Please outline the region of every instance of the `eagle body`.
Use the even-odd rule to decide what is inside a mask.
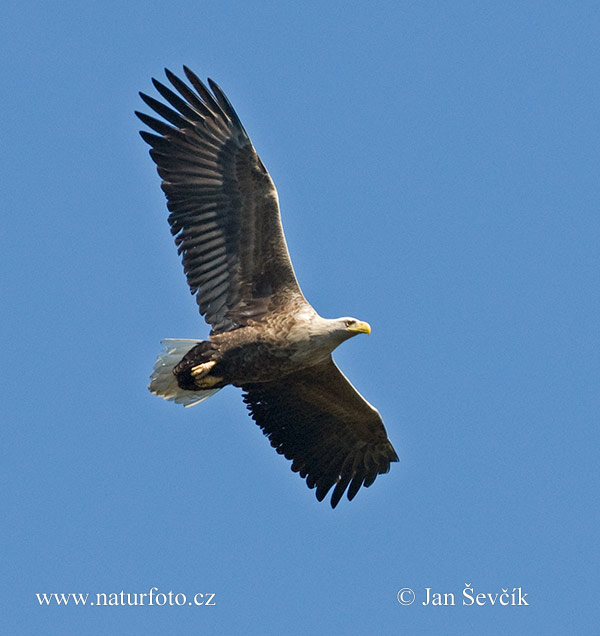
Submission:
[[[345,492],[351,501],[362,486],[369,487],[378,475],[386,472],[398,458],[390,442],[379,414],[353,387],[332,360],[331,353],[339,344],[360,333],[370,333],[369,324],[350,317],[331,319],[321,317],[303,296],[292,266],[284,236],[276,188],[226,95],[209,79],[210,90],[190,69],[183,67],[189,84],[166,69],[166,75],[175,91],[154,79],[153,84],[167,104],[140,92],[141,97],[162,119],[137,112],[138,116],[153,132],[141,131],[142,138],[151,146],[150,154],[157,167],[169,211],[168,218],[191,293],[195,295],[200,313],[212,328],[208,340],[165,339],[151,377],[150,391],[166,399],[188,406],[201,402],[228,384],[240,388],[250,414],[278,452],[292,461],[292,470],[301,474],[320,502],[332,488],[331,505],[335,507]]]
[[[273,382],[306,368],[314,366],[325,361],[339,344],[353,335],[336,320],[323,319],[314,312],[308,316],[304,313],[299,317],[283,315],[276,315],[263,322],[253,323],[231,332],[211,335],[210,340],[199,343],[188,352],[174,370],[180,388],[185,390],[208,389],[229,384],[239,387],[258,382]],[[198,365],[214,362],[209,371],[201,377],[194,377],[192,371]]]

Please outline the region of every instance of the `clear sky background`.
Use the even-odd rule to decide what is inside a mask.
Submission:
[[[68,635],[145,634],[597,634],[599,339],[600,10],[596,2],[60,2],[8,2],[1,21],[1,291],[2,550],[0,608],[3,634]],[[162,401],[147,392],[148,378],[163,337],[203,338],[209,333],[188,290],[168,229],[164,197],[133,111],[143,106],[136,91],[153,92],[150,78],[184,64],[220,83],[230,97],[279,190],[289,248],[304,294],[323,316],[354,315],[371,323],[373,333],[347,342],[335,353],[337,362],[368,400],[378,406],[401,461],[350,503],[320,504],[246,414],[238,390],[228,389],[190,410]],[[146,593],[154,586],[162,593],[215,593],[215,607],[39,607],[35,593]],[[522,587],[528,607],[462,606],[464,584],[483,594]],[[455,595],[456,606],[422,606],[426,588]],[[416,603],[402,607],[395,596],[404,587],[415,589]]]

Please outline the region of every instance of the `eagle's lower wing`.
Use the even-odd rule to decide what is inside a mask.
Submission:
[[[141,131],[142,138],[152,147],[150,153],[156,164],[168,202],[170,229],[175,236],[191,292],[196,295],[200,311],[215,333],[233,329],[274,311],[291,310],[308,304],[301,293],[291,263],[282,228],[276,189],[233,108],[219,87],[209,79],[212,94],[193,73],[183,67],[192,88],[167,70],[167,77],[179,95],[156,80],[153,84],[170,107],[142,93],[143,100],[168,123],[141,113],[135,114],[159,135]]]
[[[276,451],[292,461],[292,470],[300,473],[310,488],[316,487],[317,500],[321,501],[335,484],[331,500],[332,507],[336,506],[347,487],[349,500],[353,499],[361,486],[369,487],[378,475],[389,471],[390,463],[399,460],[388,438],[380,414],[354,388],[329,357],[326,361],[286,377],[280,381],[243,386],[244,399],[253,418],[270,440]]]

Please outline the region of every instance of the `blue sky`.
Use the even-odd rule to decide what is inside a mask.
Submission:
[[[2,163],[2,378],[2,632],[14,634],[539,634],[595,634],[598,574],[599,250],[599,10],[595,2],[390,2],[368,3],[214,2],[46,3],[6,2],[0,27]],[[207,330],[188,291],[166,222],[166,203],[133,112],[165,65],[178,73],[184,63],[225,89],[278,187],[289,248],[304,294],[323,316],[353,315],[370,322],[374,331],[342,345],[334,357],[355,385],[381,412],[401,462],[350,503],[320,504],[247,416],[238,391],[230,388],[191,410],[161,401],[145,389],[162,337],[207,337]],[[215,607],[40,607],[35,593],[144,593],[155,587],[159,593],[215,593]],[[482,594],[522,587],[528,607],[462,606],[466,583]],[[425,589],[455,595],[456,606],[424,607]],[[415,590],[416,603],[402,607],[395,595],[405,586]]]

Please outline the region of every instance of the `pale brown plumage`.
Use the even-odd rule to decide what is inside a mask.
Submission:
[[[321,501],[335,484],[331,502],[334,508],[346,489],[351,500],[362,485],[367,487],[398,458],[387,436],[379,412],[361,397],[335,365],[330,354],[342,341],[369,327],[354,319],[327,320],[320,317],[305,299],[296,280],[282,230],[276,189],[232,106],[218,86],[209,79],[210,91],[187,67],[183,67],[191,87],[167,70],[166,76],[179,95],[154,79],[153,84],[170,107],[142,93],[143,100],[169,124],[139,112],[137,116],[157,134],[141,131],[160,174],[170,213],[168,219],[182,258],[186,279],[203,315],[212,328],[209,342],[166,341],[175,343],[157,362],[150,389],[159,395],[188,405],[203,399],[225,384],[240,386],[251,414],[278,452],[292,460],[292,470],[299,472]]]

